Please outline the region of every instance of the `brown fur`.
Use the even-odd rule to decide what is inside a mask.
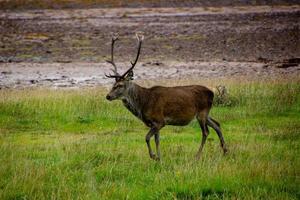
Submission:
[[[141,87],[137,85],[134,85],[135,89],[139,93],[136,100],[139,102],[142,115],[141,119],[147,126],[151,127],[153,123],[160,124],[161,126],[168,125],[187,125],[198,113],[203,112],[207,112],[211,108],[213,99],[213,92],[205,87],[196,85],[190,86],[167,87],[157,86],[148,89]]]

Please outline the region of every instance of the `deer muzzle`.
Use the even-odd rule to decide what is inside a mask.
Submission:
[[[111,96],[108,94],[106,97],[107,100],[112,101],[113,100]]]

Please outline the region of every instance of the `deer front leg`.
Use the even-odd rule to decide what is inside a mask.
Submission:
[[[157,160],[160,160],[160,136],[158,131],[155,135],[156,150],[157,152]]]
[[[149,132],[147,133],[146,137],[146,141],[150,157],[150,158],[155,159],[155,155],[152,150],[151,148],[150,141],[151,137],[155,134],[155,128],[151,128]]]

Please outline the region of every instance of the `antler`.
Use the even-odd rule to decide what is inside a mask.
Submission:
[[[121,76],[124,77],[125,77],[130,71],[131,73],[136,64],[138,60],[140,54],[142,42],[144,38],[145,37],[141,34],[136,33],[136,36],[139,43],[138,44],[138,50],[136,58],[134,62],[131,61],[131,65],[133,65]]]
[[[122,76],[117,72],[117,68],[115,64],[113,59],[113,55],[114,43],[118,40],[118,36],[117,35],[113,35],[112,39],[111,50],[111,60],[107,60],[108,63],[112,64],[114,68],[112,70],[114,73],[114,75],[107,75],[105,74],[106,77],[111,78],[115,78],[116,80],[117,81],[121,79],[123,79],[128,75],[129,78],[132,78],[133,74],[133,71],[132,71],[136,64],[138,60],[140,54],[142,42],[144,38],[145,37],[141,34],[138,34],[137,32],[136,36],[139,43],[138,44],[138,50],[136,58],[134,62],[131,62],[131,66],[132,65]]]
[[[112,70],[114,74],[115,75],[107,75],[105,74],[106,77],[111,78],[119,78],[120,76],[118,72],[117,71],[117,67],[115,63],[114,62],[114,44],[118,39],[118,34],[114,34],[112,35],[111,52],[111,60],[107,60],[105,61],[113,65],[113,69]]]

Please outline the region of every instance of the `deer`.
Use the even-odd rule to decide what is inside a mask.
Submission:
[[[121,75],[117,70],[117,67],[114,61],[114,44],[119,39],[117,35],[113,35],[111,41],[111,59],[106,61],[113,66],[112,70],[113,74],[105,75],[106,77],[115,79],[112,88],[106,96],[106,99],[110,101],[117,100],[121,100],[123,104],[129,111],[146,125],[150,129],[145,138],[150,158],[158,161],[161,159],[160,148],[160,131],[165,125],[186,126],[196,117],[202,132],[202,139],[198,150],[196,154],[196,159],[199,159],[209,133],[208,126],[215,130],[219,138],[221,147],[225,155],[228,151],[222,134],[219,122],[209,116],[213,103],[214,94],[211,90],[204,86],[198,85],[178,86],[172,87],[156,86],[149,88],[143,87],[133,82],[133,70],[136,65],[140,55],[142,43],[144,36],[140,34],[136,34],[138,43],[136,59],[131,63],[131,67]],[[155,140],[156,154],[153,153],[150,143],[150,139],[154,136]]]

